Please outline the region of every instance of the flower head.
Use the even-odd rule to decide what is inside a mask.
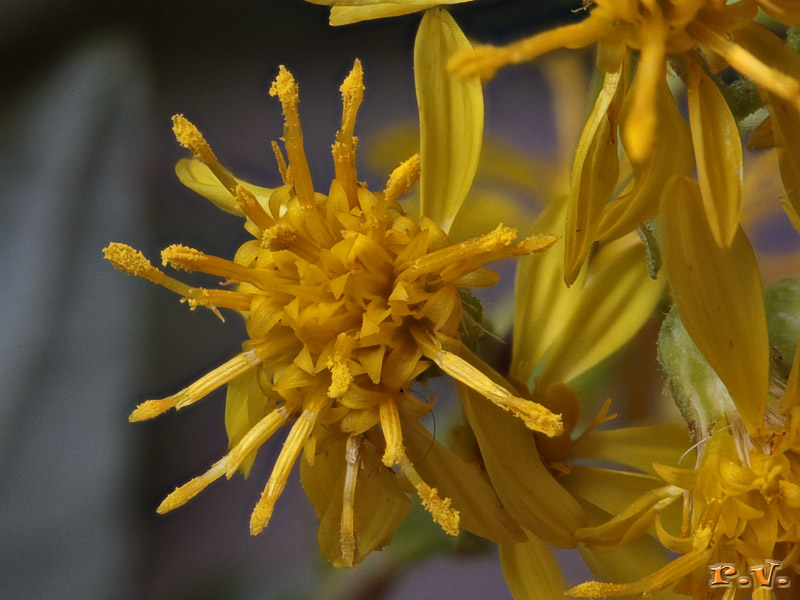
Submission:
[[[244,244],[230,261],[177,244],[162,251],[162,264],[224,278],[230,289],[206,289],[187,286],[152,266],[141,254],[122,244],[110,244],[104,252],[115,267],[175,290],[192,306],[236,310],[244,316],[249,337],[241,353],[175,395],[139,405],[129,418],[134,421],[152,418],[172,408],[182,409],[227,383],[231,451],[204,474],[173,491],[158,508],[161,513],[182,505],[216,479],[248,469],[258,448],[285,425],[290,431],[251,519],[250,532],[256,535],[267,525],[295,462],[303,451],[302,482],[321,519],[320,544],[333,564],[352,566],[372,550],[385,544],[409,508],[400,477],[414,488],[425,507],[446,532],[455,535],[461,524],[487,538],[512,539],[519,533],[480,474],[434,441],[417,421],[433,407],[410,392],[413,382],[434,364],[531,428],[552,437],[563,430],[560,416],[493,381],[482,371],[480,362],[461,352],[462,288],[494,285],[498,275],[482,266],[493,260],[543,251],[557,240],[553,235],[539,235],[516,241],[517,231],[501,224],[486,234],[453,245],[437,223],[425,217],[417,223],[406,216],[395,200],[417,182],[420,160],[415,155],[395,169],[382,192],[374,193],[357,179],[355,164],[357,139],[353,134],[356,114],[363,97],[362,68],[358,61],[342,85],[343,117],[333,148],[335,177],[326,196],[315,191],[305,154],[298,109],[298,84],[283,66],[270,91],[281,100],[285,119],[284,140],[287,157],[273,144],[284,185],[262,196],[265,190],[238,181],[221,165],[198,130],[180,114],[173,119],[176,137],[197,159],[182,171],[213,175],[230,196],[225,208],[243,214],[254,239]],[[425,470],[415,464],[429,450]],[[427,482],[426,471],[438,480]]]

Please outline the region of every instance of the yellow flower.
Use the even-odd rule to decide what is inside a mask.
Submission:
[[[800,210],[800,146],[800,59],[771,33],[753,21],[760,7],[785,22],[796,22],[800,16],[797,7],[749,0],[732,3],[713,1],[685,1],[677,2],[600,0],[589,4],[589,16],[578,23],[551,30],[502,48],[484,47],[458,55],[449,65],[463,74],[489,76],[504,65],[528,60],[559,47],[576,48],[597,44],[599,68],[607,74],[581,138],[573,166],[569,213],[566,226],[565,279],[570,286],[579,274],[593,242],[614,240],[655,217],[663,191],[672,175],[690,176],[696,167],[703,208],[703,218],[709,222],[716,244],[727,248],[732,244],[741,216],[743,159],[736,121],[711,75],[728,64],[756,83],[769,110],[768,126],[774,143],[778,146],[781,171],[787,195],[786,209],[796,224]],[[686,83],[690,131],[676,106],[666,80],[668,71],[681,77]],[[635,75],[631,76],[634,52],[638,52]],[[621,140],[625,153],[621,161],[617,140]]]
[[[343,117],[333,150],[336,176],[326,196],[315,192],[305,155],[298,110],[298,88],[291,74],[282,68],[270,91],[280,99],[285,117],[284,140],[288,161],[274,143],[284,185],[272,191],[238,182],[219,162],[200,132],[182,116],[173,117],[175,136],[197,159],[178,168],[196,190],[209,185],[211,173],[229,195],[226,202],[214,185],[210,196],[231,212],[242,211],[253,240],[242,245],[232,262],[175,244],[162,252],[163,264],[224,278],[234,289],[192,288],[164,274],[129,246],[113,243],[104,252],[116,268],[162,285],[182,296],[190,305],[237,310],[245,317],[249,339],[243,344],[243,352],[171,397],[143,402],[131,415],[132,422],[152,418],[170,409],[187,407],[222,385],[229,384],[227,420],[232,449],[208,471],[175,490],[158,508],[161,513],[182,505],[216,479],[248,469],[256,450],[284,425],[290,430],[264,491],[251,517],[251,533],[257,534],[267,525],[294,463],[304,450],[303,484],[321,520],[320,543],[325,556],[339,566],[352,566],[374,549],[384,546],[409,509],[401,478],[409,483],[444,531],[455,535],[461,526],[490,539],[511,541],[521,535],[478,470],[436,443],[418,422],[433,406],[412,395],[410,387],[433,364],[536,431],[552,437],[563,430],[560,416],[525,398],[487,376],[485,366],[463,348],[458,335],[463,312],[459,289],[494,285],[498,275],[482,266],[489,261],[546,250],[557,238],[541,234],[516,242],[517,231],[501,224],[490,232],[454,245],[440,226],[427,216],[416,222],[405,216],[396,199],[417,181],[421,159],[414,156],[393,171],[382,193],[374,193],[358,180],[355,167],[354,120],[364,92],[359,61],[342,85]]]
[[[771,348],[758,266],[745,232],[738,226],[730,248],[717,246],[709,224],[703,219],[699,185],[686,178],[673,177],[664,193],[675,200],[661,203],[659,214],[660,246],[675,308],[663,325],[658,348],[675,397],[698,442],[698,462],[694,470],[662,466],[656,468],[665,485],[658,494],[644,494],[606,523],[578,533],[585,544],[607,543],[612,548],[634,539],[654,523],[658,537],[665,547],[683,556],[632,583],[585,583],[569,591],[573,596],[593,598],[653,593],[679,582],[676,591],[706,598],[710,564],[721,563],[734,564],[741,573],[775,559],[787,568],[796,564],[800,553],[800,456],[798,452],[800,352],[795,351],[797,332],[793,334],[789,350],[794,356],[787,380],[778,373],[776,358],[773,380],[770,373]],[[667,507],[684,497],[683,523],[677,529],[664,524],[663,515]],[[770,592],[756,583],[757,598],[770,598]]]

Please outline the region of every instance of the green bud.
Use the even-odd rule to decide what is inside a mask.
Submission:
[[[765,305],[770,344],[772,351],[772,361],[775,376],[785,382],[788,378],[800,335],[800,278],[788,278],[779,281],[769,287],[765,295]]]
[[[735,406],[725,386],[691,339],[674,307],[662,323],[658,339],[658,359],[677,406],[692,431],[696,431],[699,440],[705,438],[717,423],[726,424],[738,419]]]

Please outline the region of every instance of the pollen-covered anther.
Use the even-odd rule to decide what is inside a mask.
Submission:
[[[285,223],[278,223],[263,232],[261,243],[262,247],[271,250],[288,250],[305,260],[312,263],[316,262],[319,256],[320,248],[314,243],[301,235]]]
[[[239,281],[250,281],[250,273],[247,268],[234,262],[209,255],[195,249],[175,243],[162,251],[162,262],[164,266],[169,265],[176,269],[182,269],[189,272],[199,271]]]
[[[221,164],[198,128],[181,114],[172,116],[173,126],[173,131],[179,143],[193,153],[196,158],[206,165],[223,185],[227,189],[233,194],[237,184],[232,175]]]
[[[418,181],[420,173],[420,158],[418,154],[415,154],[395,168],[390,175],[384,190],[384,197],[387,202],[391,202],[405,193]]]
[[[327,391],[329,398],[341,398],[349,389],[353,379],[350,369],[350,359],[355,343],[355,339],[346,334],[339,334],[335,343],[333,357],[329,360],[327,365],[331,372],[331,383]]]
[[[238,205],[249,219],[251,219],[256,226],[263,231],[269,227],[274,225],[274,221],[267,213],[258,201],[254,194],[241,184],[235,187],[235,198]]]
[[[160,283],[164,275],[160,270],[153,266],[147,258],[140,252],[125,244],[113,242],[103,249],[104,257],[111,262],[114,267],[124,273],[137,276],[155,283]]]
[[[438,523],[447,534],[457,536],[459,532],[460,518],[460,512],[452,507],[451,499],[440,497],[436,488],[432,488],[423,481],[406,455],[404,454],[398,459],[398,464],[403,474],[417,491],[423,506],[432,516],[434,521]]]
[[[303,145],[303,138],[298,109],[299,99],[299,90],[295,79],[282,64],[279,69],[279,73],[272,85],[269,92],[271,96],[278,96],[282,106],[285,120],[284,131],[284,141],[288,157],[289,168],[287,178],[291,178],[294,184],[296,193],[301,205],[312,208],[315,204],[314,189]]]

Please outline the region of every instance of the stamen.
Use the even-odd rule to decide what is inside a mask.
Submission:
[[[427,332],[418,327],[414,327],[410,330],[424,355],[433,360],[447,374],[481,394],[498,406],[520,418],[529,429],[554,437],[562,434],[564,430],[561,415],[552,412],[540,404],[533,401],[514,396],[511,392],[494,382],[481,371],[460,357],[441,348],[441,343]]]
[[[182,115],[178,114],[172,117],[173,125],[173,131],[179,143],[184,147],[188,149],[202,162],[207,166],[222,184],[227,189],[233,194],[237,185],[235,180],[228,170],[223,167],[197,127]]]
[[[250,218],[257,227],[262,231],[275,224],[274,220],[270,217],[255,197],[255,195],[242,185],[237,185],[235,191],[235,196],[237,203],[248,218]]]
[[[313,185],[303,145],[303,138],[298,109],[299,96],[297,83],[289,71],[281,64],[279,74],[270,89],[270,96],[278,96],[282,106],[285,119],[284,134],[284,141],[289,161],[289,168],[297,196],[303,207],[315,207],[315,198]]]
[[[351,204],[355,203],[358,184],[355,163],[357,140],[353,135],[357,112],[363,99],[364,88],[361,62],[357,58],[352,69],[340,88],[343,100],[342,122],[341,127],[336,136],[336,141],[333,146],[333,153],[336,179],[342,185]]]
[[[343,491],[343,498],[342,513],[340,525],[340,538],[343,560],[346,566],[353,567],[358,558],[354,517],[354,505],[358,471],[360,466],[363,436],[359,435],[351,436],[347,440],[345,452],[345,459],[347,463]]]
[[[134,422],[153,418],[174,407],[179,410],[201,399],[216,389],[256,366],[262,361],[254,351],[249,351],[238,355],[208,373],[175,395],[160,400],[149,400],[137,406],[129,417],[129,421]]]
[[[251,453],[262,445],[282,426],[288,421],[289,414],[285,407],[281,406],[264,417],[245,434],[229,453],[226,458],[226,465],[225,474],[227,478],[231,478],[241,464]]]
[[[290,185],[292,182],[290,174],[285,160],[282,152],[276,141],[272,141],[272,145],[273,151],[275,155],[279,170],[283,181],[285,185]]]
[[[226,290],[209,290],[202,288],[195,288],[168,276],[154,266],[138,251],[129,246],[119,243],[112,243],[103,250],[106,259],[110,261],[114,267],[125,273],[137,276],[162,286],[184,297],[193,309],[199,306],[208,308],[224,321],[216,307],[230,308],[236,310],[248,310],[250,305],[250,297],[238,292]]]
[[[327,365],[331,372],[332,381],[327,391],[329,398],[341,398],[349,389],[353,379],[350,369],[350,360],[353,349],[355,345],[355,339],[349,335],[340,332],[335,343],[333,357],[329,360]]]
[[[275,503],[285,487],[288,477],[297,458],[312,430],[319,412],[325,405],[327,401],[326,394],[317,392],[307,407],[292,427],[280,453],[264,490],[251,516],[250,527],[251,535],[258,535],[268,524],[273,512]]]
[[[301,258],[313,264],[319,259],[320,247],[307,239],[285,222],[280,222],[263,231],[262,240],[262,247],[274,250],[289,250]]]
[[[206,254],[198,250],[178,244],[173,244],[162,251],[162,265],[169,265],[176,269],[182,269],[188,272],[201,271],[205,273],[239,281],[250,281],[250,271],[242,265],[231,261]]]
[[[553,29],[530,37],[504,47],[485,46],[476,48],[473,52],[466,52],[455,55],[448,63],[448,70],[458,72],[465,77],[477,75],[484,79],[490,79],[501,68],[507,65],[520,63],[532,60],[543,54],[559,48],[580,48],[593,43],[602,37],[612,28],[613,24],[600,19],[594,19],[590,17],[580,22]]]
[[[417,153],[396,167],[389,177],[384,192],[384,199],[390,203],[408,191],[416,183],[419,178],[420,170],[420,158]]]
[[[185,484],[177,488],[165,498],[157,508],[158,514],[164,514],[183,505],[197,495],[211,483],[221,477],[225,471],[225,465],[226,457],[218,461],[205,473],[191,480]]]
[[[379,403],[379,411],[381,427],[386,444],[386,449],[383,456],[383,462],[387,467],[391,467],[398,463],[405,454],[399,412],[394,397],[387,397]]]
[[[459,511],[453,508],[450,498],[442,499],[435,488],[432,488],[425,483],[414,468],[407,456],[403,454],[399,457],[398,464],[403,474],[415,488],[422,502],[424,508],[430,512],[433,518],[448,535],[457,536],[459,532],[460,515]]]

